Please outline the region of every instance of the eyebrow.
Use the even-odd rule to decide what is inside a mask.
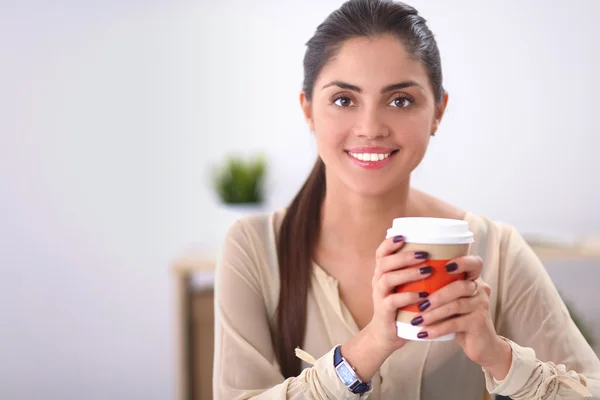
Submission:
[[[410,80],[408,81],[402,82],[389,85],[383,88],[381,91],[382,94],[392,91],[396,90],[400,90],[408,87],[415,86],[422,88],[417,82]],[[340,81],[333,81],[323,86],[322,90],[323,89],[333,86],[336,86],[343,89],[350,90],[360,93],[362,93],[362,89],[355,85],[346,82]]]

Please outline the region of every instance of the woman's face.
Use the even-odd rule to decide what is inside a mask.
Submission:
[[[312,101],[308,102],[302,92],[300,97],[305,115],[311,129],[315,133],[318,151],[327,168],[327,183],[338,187],[340,183],[353,191],[365,195],[379,195],[390,191],[407,182],[410,175],[423,158],[431,135],[437,128],[445,107],[446,97],[443,104],[437,104],[425,70],[420,61],[411,58],[400,41],[389,34],[376,39],[354,38],[344,43],[339,52],[323,69],[315,82]]]

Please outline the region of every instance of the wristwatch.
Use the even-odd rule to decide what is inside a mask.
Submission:
[[[351,392],[357,394],[362,394],[371,389],[371,381],[367,382],[362,382],[355,372],[355,370],[346,360],[341,354],[341,345],[338,345],[334,351],[334,366],[337,374],[340,379]]]

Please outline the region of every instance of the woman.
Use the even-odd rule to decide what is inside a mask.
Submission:
[[[219,265],[216,286],[216,353],[213,385],[216,399],[252,398],[277,399],[349,399],[367,396],[372,399],[491,399],[490,393],[510,396],[515,399],[582,398],[590,393],[600,399],[600,362],[577,329],[539,260],[514,228],[463,211],[410,187],[410,176],[424,156],[430,138],[437,131],[449,97],[442,87],[441,65],[437,45],[423,18],[408,5],[381,0],[350,0],[323,22],[309,41],[304,61],[304,84],[300,97],[303,113],[317,143],[319,159],[305,184],[287,210],[240,220],[229,231]],[[404,245],[402,236],[382,240],[393,219],[404,215],[465,219],[476,240],[468,256],[451,260],[446,269],[451,273],[466,273],[469,279],[457,281],[434,293],[393,293],[396,286],[428,277],[428,268],[406,268],[428,259],[424,252],[396,252]],[[395,323],[396,309],[418,303],[422,312],[412,323],[423,327],[420,336],[434,338],[456,331],[456,340],[448,342],[407,341],[397,337]]]

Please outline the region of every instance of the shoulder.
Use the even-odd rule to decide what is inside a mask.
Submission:
[[[516,229],[510,224],[481,215],[465,211],[445,201],[416,189],[412,189],[411,194],[413,198],[413,203],[418,204],[414,213],[417,215],[424,215],[432,217],[443,218],[463,219],[468,222],[470,230],[474,233],[476,242],[484,242],[498,246],[508,246],[514,244],[519,243],[522,239]]]
[[[512,225],[503,221],[495,220],[489,217],[469,212],[465,212],[464,216],[464,220],[468,222],[470,230],[474,233],[476,241],[485,241],[489,243],[493,243],[501,247],[513,246],[523,241],[523,239],[515,227]]]
[[[253,215],[238,219],[229,229],[221,249],[218,265],[218,277],[231,272],[240,277],[262,294],[266,298],[271,297],[272,289],[278,288],[279,282],[279,272],[277,252],[277,237],[285,212],[285,208],[273,212]]]
[[[498,259],[498,262],[506,262],[510,258],[515,256],[528,246],[515,227],[508,223],[496,220],[489,217],[465,211],[451,204],[433,196],[416,189],[411,189],[412,203],[416,205],[413,213],[417,215],[422,215],[440,218],[445,218],[462,219],[468,222],[469,228],[474,234],[475,242],[471,250],[471,254],[477,254],[483,257]]]
[[[250,215],[239,219],[229,228],[225,238],[225,245],[235,243],[241,246],[243,250],[250,252],[254,249],[273,247],[276,245],[276,238],[284,216],[285,216],[285,209],[281,209],[273,212]]]
[[[469,229],[473,232],[475,241],[471,248],[471,254],[475,254],[482,257],[489,268],[494,265],[501,270],[511,269],[514,267],[529,267],[540,262],[537,256],[523,237],[514,226],[505,222],[494,220],[488,217],[467,212],[465,218],[469,225]]]

